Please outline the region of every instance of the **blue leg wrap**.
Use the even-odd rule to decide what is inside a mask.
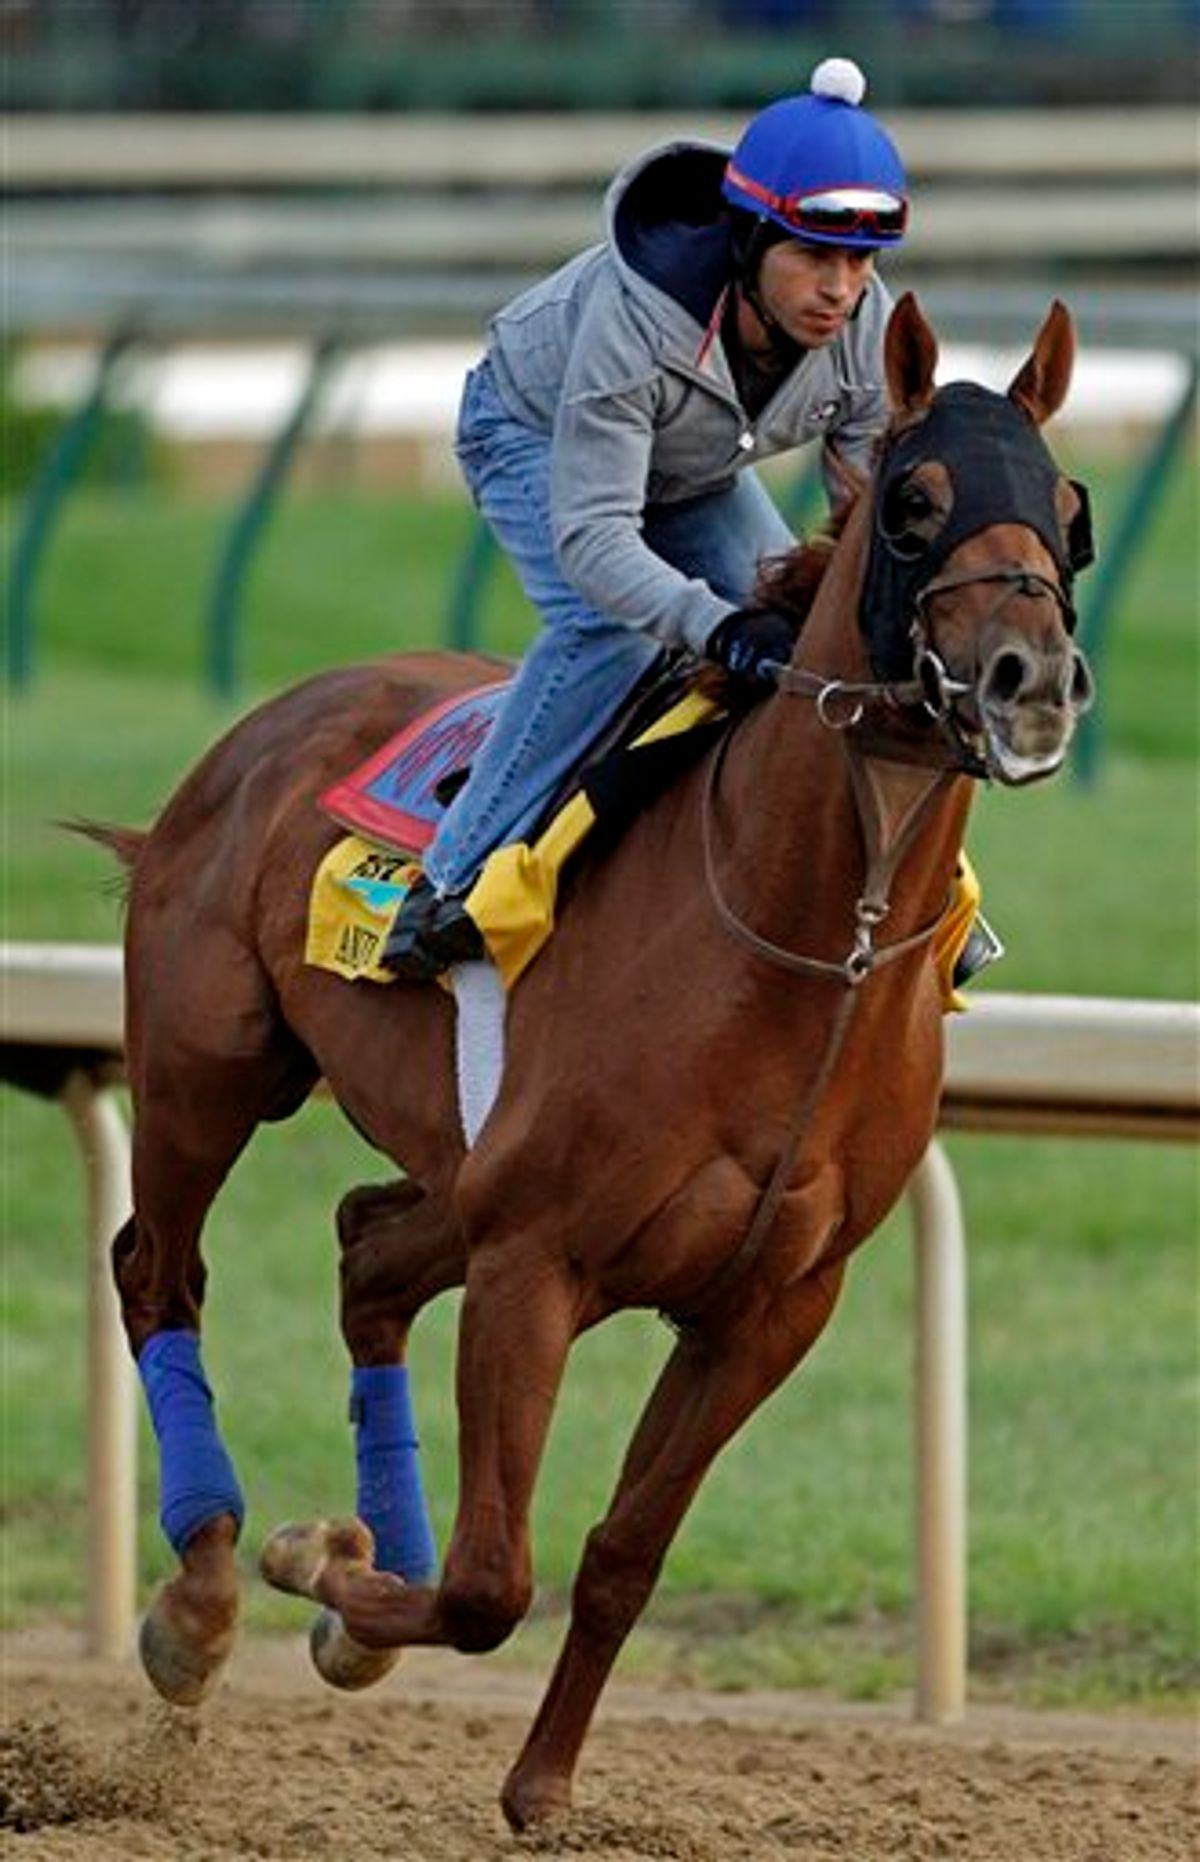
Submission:
[[[350,1415],[356,1431],[357,1512],[376,1538],[376,1567],[399,1574],[409,1583],[426,1583],[437,1574],[437,1551],[423,1491],[406,1366],[391,1366],[352,1368]]]
[[[160,1451],[160,1523],[170,1543],[179,1554],[201,1526],[223,1513],[233,1514],[240,1530],[244,1515],[244,1500],[233,1467],[215,1424],[212,1395],[201,1364],[199,1336],[189,1330],[168,1330],[152,1335],[138,1357],[138,1367],[145,1390]]]

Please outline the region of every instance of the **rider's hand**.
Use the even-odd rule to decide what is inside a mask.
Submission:
[[[735,677],[750,684],[773,688],[776,682],[776,670],[790,661],[797,632],[795,623],[777,611],[767,608],[750,608],[735,611],[717,625],[706,641],[706,655]]]

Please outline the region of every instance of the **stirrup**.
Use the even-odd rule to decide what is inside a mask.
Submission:
[[[404,981],[432,981],[452,965],[482,959],[487,952],[480,932],[458,898],[441,898],[423,875],[414,882],[398,909],[379,959],[380,966]]]
[[[963,946],[956,960],[951,983],[955,989],[961,989],[1005,955],[1005,946],[981,913],[976,913]]]

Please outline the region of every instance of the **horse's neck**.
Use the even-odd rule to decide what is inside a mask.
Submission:
[[[756,908],[779,928],[792,926],[793,936],[806,920],[818,931],[838,911],[850,916],[872,869],[887,887],[896,908],[897,935],[936,908],[958,852],[970,796],[969,785],[936,769],[855,751],[851,740],[822,723],[811,698],[788,694],[771,701],[745,725],[728,783],[736,827],[736,864],[752,886]],[[857,619],[866,552],[868,512],[855,511],[824,578],[802,633],[796,664],[824,679],[864,680],[872,676]]]
[[[848,518],[814,598],[800,638],[797,664],[826,678],[862,679],[870,676],[865,644],[857,620],[867,562],[871,513],[870,493],[861,495]]]

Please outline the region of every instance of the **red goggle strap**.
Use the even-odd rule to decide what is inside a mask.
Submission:
[[[803,221],[797,215],[800,203],[805,197],[801,195],[784,196],[774,192],[745,174],[731,161],[727,164],[726,177],[730,184],[737,187],[771,211],[783,215],[790,223],[802,227]],[[879,210],[866,208],[858,210],[858,223],[877,221]],[[903,230],[907,217],[907,201],[901,198],[896,201],[900,217],[899,230]],[[821,193],[838,192],[837,188],[822,188]]]

